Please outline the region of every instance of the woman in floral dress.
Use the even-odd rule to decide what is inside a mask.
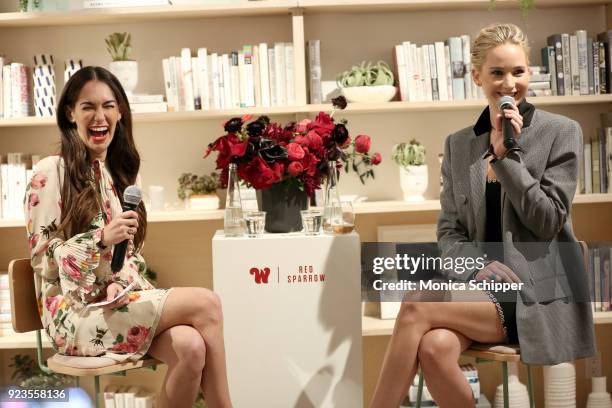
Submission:
[[[146,232],[146,212],[142,202],[135,211],[122,211],[121,196],[126,187],[136,182],[140,161],[133,139],[130,109],[125,93],[117,79],[104,68],[86,67],[75,74],[66,85],[58,105],[57,122],[61,132],[60,155],[47,157],[39,162],[25,195],[25,207],[31,262],[35,272],[40,314],[45,329],[55,349],[64,354],[78,356],[105,356],[118,361],[139,359],[146,353],[165,362],[168,370],[160,395],[161,406],[191,406],[200,388],[204,391],[209,407],[231,407],[227,382],[221,307],[218,297],[212,291],[202,288],[155,289],[142,275],[147,266],[140,253]],[[114,274],[110,266],[114,245],[125,240],[130,243],[122,269]],[[134,283],[134,290],[104,307],[86,307],[91,303],[114,299],[129,283]]]

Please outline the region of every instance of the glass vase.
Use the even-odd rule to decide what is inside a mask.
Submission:
[[[224,218],[224,233],[226,237],[238,237],[244,235],[245,227],[242,205],[240,194],[239,183],[236,164],[229,164],[228,184],[227,187],[226,202]]]

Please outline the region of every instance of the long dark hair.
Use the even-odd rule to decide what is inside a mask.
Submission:
[[[113,139],[108,148],[105,163],[111,175],[115,191],[123,205],[123,192],[127,186],[135,184],[140,165],[140,157],[133,140],[131,111],[126,94],[117,78],[103,67],[87,66],[76,72],[66,84],[58,103],[57,116],[57,123],[61,133],[61,142],[60,153],[65,167],[61,198],[62,204],[60,224],[58,229],[66,239],[90,229],[92,221],[100,211],[96,197],[97,191],[92,180],[91,155],[78,134],[76,124],[70,121],[68,114],[74,108],[81,90],[90,81],[100,81],[108,85],[114,94],[122,118],[117,123]],[[141,202],[136,211],[139,215],[139,228],[134,237],[134,246],[139,249],[142,247],[147,227],[145,206]]]

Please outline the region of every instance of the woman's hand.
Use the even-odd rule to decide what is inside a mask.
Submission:
[[[495,121],[495,125],[491,130],[490,142],[493,146],[495,157],[502,157],[506,154],[507,150],[503,143],[502,118],[504,115],[511,123],[515,133],[515,139],[519,139],[522,129],[523,123],[523,119],[517,107],[513,105],[511,108],[503,110],[503,115],[501,113],[496,115]]]
[[[104,227],[104,235],[102,243],[104,246],[114,245],[123,241],[133,239],[133,237],[137,231],[138,225],[138,214],[134,211],[127,211],[122,213],[117,217],[112,220],[109,224]]]
[[[517,275],[507,266],[498,261],[494,261],[486,265],[486,266],[475,274],[474,279],[478,281],[483,281],[488,280],[505,282],[510,283],[519,283],[521,282]]]
[[[103,307],[108,309],[113,308],[118,308],[128,304],[129,302],[129,297],[127,294],[118,299],[114,300],[119,293],[124,289],[120,284],[113,282],[106,288],[106,301],[111,301],[113,302]]]

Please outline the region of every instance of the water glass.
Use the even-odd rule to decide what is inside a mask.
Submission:
[[[247,234],[250,237],[254,238],[262,236],[264,231],[265,225],[265,221],[266,211],[249,211],[245,213],[244,219],[246,224]]]
[[[331,218],[331,228],[334,234],[347,234],[353,231],[355,222],[355,213],[353,207],[352,201],[341,201],[340,206],[341,216],[335,216]]]
[[[316,235],[320,233],[322,222],[323,215],[321,209],[312,208],[308,210],[302,210],[301,213],[303,227],[305,235]]]

